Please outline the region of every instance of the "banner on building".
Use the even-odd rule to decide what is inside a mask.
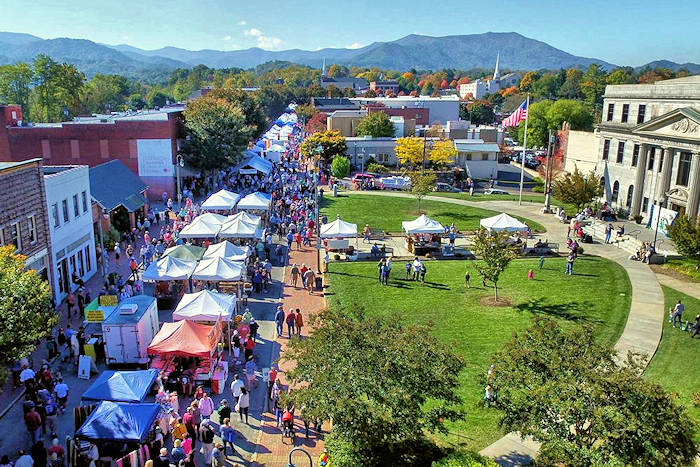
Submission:
[[[677,212],[666,208],[660,207],[654,203],[651,208],[651,213],[646,227],[653,230],[655,229],[660,233],[668,237],[668,229],[674,222],[678,214]]]
[[[173,177],[174,173],[173,154],[172,143],[170,139],[153,139],[141,140],[137,140],[138,167],[139,171],[138,175],[142,177]]]

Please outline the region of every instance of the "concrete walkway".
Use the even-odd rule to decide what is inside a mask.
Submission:
[[[700,283],[685,281],[680,280],[668,275],[657,272],[656,277],[660,284],[671,288],[700,300]]]
[[[646,264],[628,259],[628,254],[622,250],[603,244],[585,244],[584,249],[586,255],[590,254],[600,256],[616,262],[626,270],[632,286],[632,300],[627,322],[615,347],[621,359],[630,351],[641,353],[649,362],[654,354],[661,339],[664,314],[664,296],[656,275]],[[561,243],[560,250],[564,251],[567,235],[567,226],[552,215],[539,212],[541,205],[529,204],[518,205],[516,201],[487,201],[475,202],[466,200],[433,196],[427,196],[423,199],[506,212],[536,221],[546,228],[547,232],[539,235],[548,241]],[[517,433],[511,432],[482,450],[480,454],[491,457],[502,466],[526,465],[533,459],[539,449],[539,444],[531,439],[524,439]],[[369,191],[355,192],[350,191],[343,193],[383,196],[414,197],[406,193]]]

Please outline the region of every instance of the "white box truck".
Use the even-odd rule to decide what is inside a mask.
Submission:
[[[102,325],[105,342],[106,361],[109,366],[130,365],[136,364],[140,365],[147,364],[149,360],[147,353],[148,346],[159,329],[157,302],[154,297],[143,295],[138,295],[126,299],[119,303],[112,312],[104,321]]]

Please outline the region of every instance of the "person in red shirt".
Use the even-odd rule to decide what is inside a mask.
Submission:
[[[269,371],[268,375],[267,390],[267,410],[271,412],[270,406],[270,402],[272,393],[272,389],[274,385],[277,378],[278,371],[273,366]]]
[[[31,444],[34,445],[40,438],[41,434],[40,429],[41,429],[42,421],[41,416],[35,411],[34,407],[32,407],[27,413],[24,418],[25,424],[28,431],[29,436],[31,440]]]
[[[197,430],[196,423],[194,416],[194,410],[192,407],[188,407],[186,413],[182,416],[183,423],[187,430],[189,436],[192,440],[192,450],[195,446],[196,434]]]

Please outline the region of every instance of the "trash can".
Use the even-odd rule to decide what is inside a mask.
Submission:
[[[315,290],[322,290],[323,284],[323,278],[317,275],[315,278]]]

